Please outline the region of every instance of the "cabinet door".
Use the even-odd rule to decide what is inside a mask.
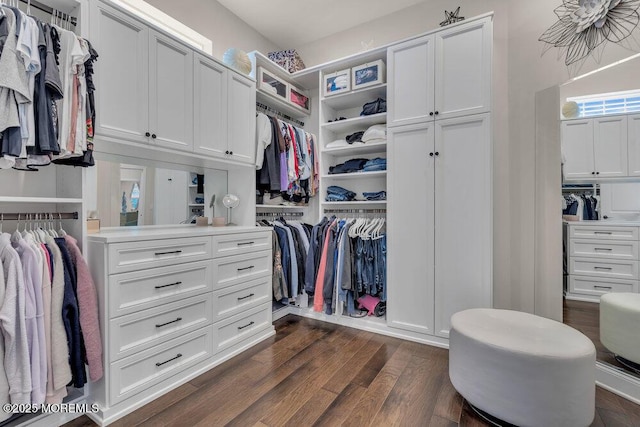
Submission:
[[[434,151],[434,122],[427,122],[420,124],[388,129],[388,222],[387,231],[388,277],[388,302],[387,321],[389,326],[426,334],[433,334],[434,328],[434,164],[435,156],[430,156]]]
[[[193,150],[193,50],[155,31],[150,30],[150,41],[149,45],[150,59],[149,79],[150,97],[150,127],[152,135],[152,143],[159,146],[187,151]]]
[[[601,178],[610,177],[620,177],[627,176],[628,167],[627,152],[627,116],[616,116],[614,117],[602,117],[594,119],[594,155],[596,176]]]
[[[122,140],[147,143],[149,139],[144,135],[149,129],[148,102],[149,89],[148,82],[149,59],[148,44],[148,27],[141,22],[101,2],[91,2],[90,11],[90,37],[93,45],[100,55],[98,65],[99,69],[94,78],[96,86],[96,105],[97,113],[95,135]]]
[[[566,180],[585,178],[593,178],[595,174],[594,153],[593,122],[590,118],[585,120],[576,120],[566,121],[562,122],[561,142],[563,155],[565,162],[563,166],[564,178]]]
[[[428,36],[396,45],[388,49],[387,56],[388,84],[388,127],[417,123],[434,118],[434,36]]]
[[[488,18],[483,20],[441,31],[435,34],[435,109],[436,118],[443,119],[481,113],[490,111],[491,99],[492,28],[491,20]]]
[[[233,72],[228,72],[228,112],[229,116],[228,121],[228,135],[230,156],[233,160],[248,163],[255,163],[256,138],[255,133],[255,115],[256,99],[255,82],[241,76]]]
[[[435,326],[436,335],[449,337],[450,317],[456,312],[472,308],[491,307],[492,303],[492,154],[490,114],[436,121],[435,142],[436,159],[435,164]]]
[[[227,68],[203,56],[195,54],[194,59],[194,103],[195,109],[194,113],[195,125],[194,151],[202,154],[220,157],[224,157],[227,147]]]
[[[628,143],[628,172],[629,176],[640,176],[640,114],[627,115]]]

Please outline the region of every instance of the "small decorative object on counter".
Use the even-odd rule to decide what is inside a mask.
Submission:
[[[568,101],[570,102],[565,102],[562,108],[562,113],[563,117],[568,119],[571,118],[575,118],[579,116],[579,108],[578,104],[574,101]]]
[[[246,75],[250,74],[252,69],[252,65],[247,53],[240,49],[234,48],[229,48],[224,52],[223,57],[223,62],[230,67]]]
[[[302,70],[306,68],[304,63],[295,49],[289,49],[291,50],[286,50],[271,52],[267,55],[269,59],[291,73]]]
[[[222,201],[224,206],[228,209],[229,209],[229,223],[226,225],[237,225],[232,222],[232,209],[237,207],[240,203],[239,197],[233,194],[228,194],[224,196]]]
[[[465,19],[464,17],[460,17],[459,15],[460,11],[460,6],[458,6],[455,11],[449,12],[446,10],[444,11],[446,19],[438,24],[442,27],[447,26],[447,25],[459,22]]]

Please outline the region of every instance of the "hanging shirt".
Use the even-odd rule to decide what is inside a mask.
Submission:
[[[258,112],[256,119],[256,170],[262,169],[264,161],[266,148],[272,143],[272,130],[271,123],[267,115]]]

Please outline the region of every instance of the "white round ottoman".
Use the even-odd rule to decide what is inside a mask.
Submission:
[[[451,319],[449,362],[449,375],[454,388],[471,404],[477,408],[503,421],[520,426],[589,426],[594,418],[595,404],[595,368],[596,354],[594,345],[586,336],[574,329],[561,323],[531,314],[508,310],[486,309],[471,309],[454,314]]]
[[[640,294],[632,293],[609,293],[601,296],[600,301],[600,340],[605,347],[616,355],[621,357],[636,364],[640,364]]]

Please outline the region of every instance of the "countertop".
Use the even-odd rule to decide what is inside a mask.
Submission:
[[[98,233],[90,234],[87,237],[88,240],[94,242],[111,243],[124,242],[133,240],[137,241],[154,240],[160,238],[177,238],[220,235],[246,233],[259,232],[271,232],[271,228],[267,227],[247,226],[223,226],[219,227],[207,226],[197,226],[189,224],[185,225],[157,226],[121,227],[116,227],[102,230]]]

